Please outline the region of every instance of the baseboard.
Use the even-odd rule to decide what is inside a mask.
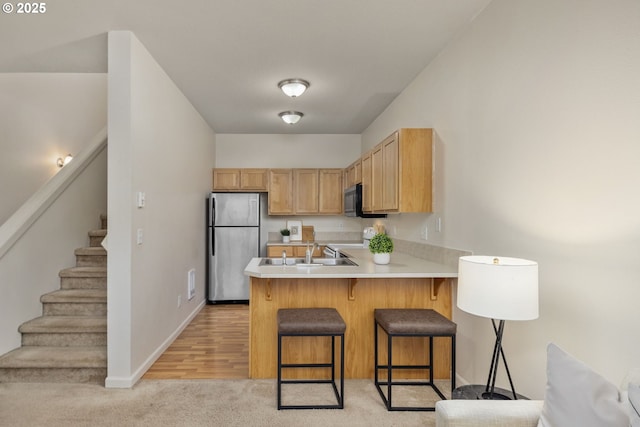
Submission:
[[[203,300],[166,340],[160,345],[130,377],[119,377],[107,376],[105,383],[105,388],[132,388],[142,377],[146,372],[191,322],[204,306],[206,302]]]

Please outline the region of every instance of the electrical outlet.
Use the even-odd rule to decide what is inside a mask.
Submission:
[[[178,294],[177,305],[178,308],[180,308],[182,303],[181,294]]]
[[[137,245],[141,245],[143,242],[143,229],[139,228],[140,229],[137,229],[136,237]]]
[[[441,232],[442,230],[442,221],[441,217],[438,217],[436,221],[436,230],[437,232]]]
[[[421,232],[421,239],[424,240],[428,240],[428,227],[425,225]]]

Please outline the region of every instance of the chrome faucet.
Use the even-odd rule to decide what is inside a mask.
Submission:
[[[307,241],[307,247],[305,255],[305,263],[307,264],[311,264],[312,262],[312,256],[313,252],[315,252],[317,246],[318,246],[316,242],[314,242],[312,248],[309,247],[310,243],[311,242]]]
[[[282,252],[282,265],[285,266],[286,264],[287,257],[286,252],[284,249]]]

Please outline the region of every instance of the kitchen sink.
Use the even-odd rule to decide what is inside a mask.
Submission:
[[[357,264],[348,258],[313,258],[311,263],[305,263],[305,258],[286,258],[286,266],[310,267],[331,266],[357,266]],[[258,266],[283,266],[283,260],[280,256],[275,258],[262,258]]]

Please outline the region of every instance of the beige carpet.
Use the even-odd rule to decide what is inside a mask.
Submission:
[[[371,380],[345,380],[345,408],[341,410],[276,410],[276,380],[142,380],[132,389],[106,389],[97,385],[4,383],[0,384],[0,426],[56,427],[61,426],[267,426],[429,426],[435,426],[434,412],[387,412]],[[434,395],[423,387],[409,387],[406,392],[394,391],[394,404],[407,403],[419,398],[431,399]],[[283,394],[283,404],[296,404],[306,392],[301,389],[309,385],[286,385]],[[320,402],[332,396],[329,388],[325,390],[314,389],[311,394]],[[443,381],[440,388],[448,395],[447,381]]]

